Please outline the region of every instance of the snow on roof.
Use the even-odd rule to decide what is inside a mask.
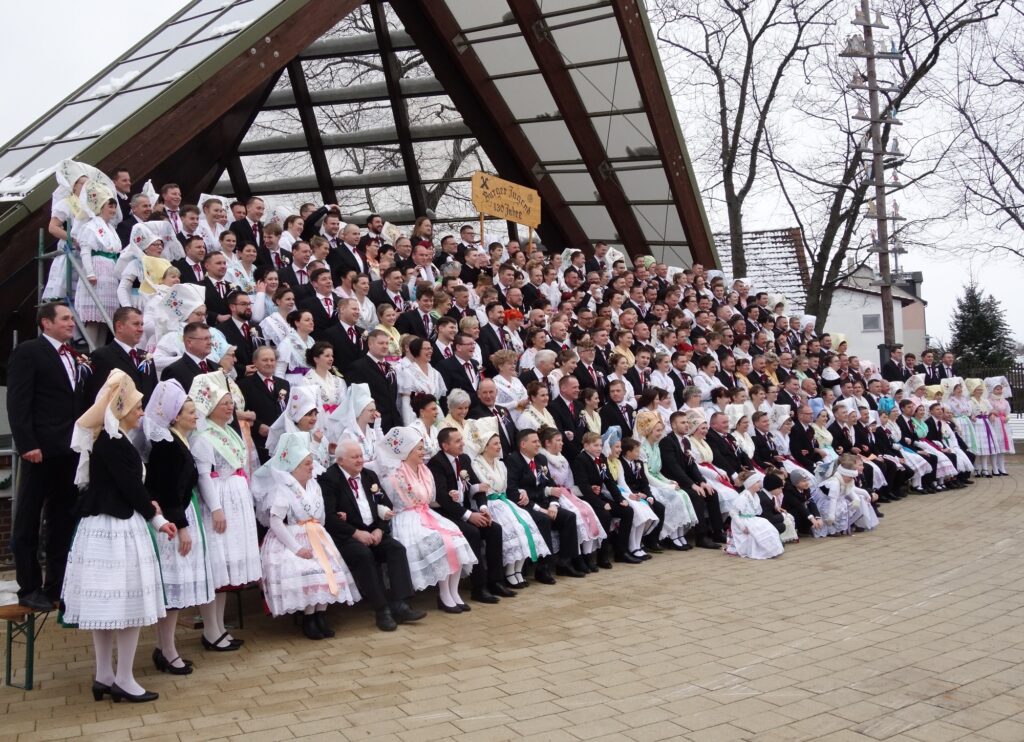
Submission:
[[[803,244],[802,231],[798,228],[779,229],[745,232],[743,236],[747,268],[746,276],[751,282],[753,292],[766,291],[770,294],[780,294],[786,297],[789,311],[802,311],[806,303],[809,274]],[[733,273],[729,233],[716,233],[714,237],[723,272],[730,278],[743,278]]]

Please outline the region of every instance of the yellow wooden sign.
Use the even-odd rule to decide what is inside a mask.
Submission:
[[[541,224],[541,199],[537,191],[497,177],[486,172],[476,171],[472,177],[472,204],[480,214],[503,219],[535,228]]]

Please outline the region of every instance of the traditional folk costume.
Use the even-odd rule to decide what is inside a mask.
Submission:
[[[84,275],[79,276],[75,296],[75,307],[82,322],[105,323],[104,311],[109,318],[119,305],[117,295],[118,279],[115,273],[115,265],[122,250],[121,242],[116,231],[117,217],[108,224],[100,215],[101,208],[114,197],[114,193],[101,183],[89,180],[82,188],[80,202],[90,217],[79,229],[77,238],[81,253],[81,259]],[[97,279],[92,286],[99,304],[83,286],[89,277]]]
[[[625,480],[624,464],[619,456],[612,457],[612,448],[622,440],[622,432],[619,426],[610,426],[602,438],[602,452],[605,456],[609,475],[617,484],[618,492],[612,492],[613,496],[617,495],[627,502],[633,512],[633,520],[627,542],[627,551],[635,556],[643,553],[643,539],[657,527],[659,518],[647,501],[644,494],[631,492]],[[685,534],[688,527],[684,529],[676,528],[675,533],[668,533],[664,527],[658,535],[659,539],[669,539],[678,546],[686,545]],[[665,519],[667,523],[669,507],[665,506]],[[684,493],[683,497],[689,505],[689,499]],[[651,486],[651,496],[657,499]],[[643,467],[642,460],[635,462]],[[678,519],[678,511],[674,516]]]
[[[304,486],[292,474],[312,454],[310,433],[289,431],[278,437],[272,457],[253,474],[253,493],[261,521],[269,528],[260,550],[263,575],[263,589],[268,608],[274,617],[299,611],[310,617],[315,612],[322,612],[332,603],[353,603],[361,599],[354,580],[333,541],[324,528],[325,516],[324,503],[320,487],[312,473]],[[304,557],[298,552],[308,549],[312,557]]]
[[[1005,376],[985,378],[985,383],[987,394],[987,399],[991,407],[993,415],[990,419],[995,445],[992,473],[996,475],[1007,476],[1005,456],[1014,454],[1015,450],[1012,433],[1008,429],[1008,420],[1011,413],[1011,408],[1008,399],[1011,395],[1012,391]]]
[[[384,475],[382,483],[395,508],[392,528],[394,537],[405,546],[414,590],[421,591],[432,585],[441,583],[449,590],[456,603],[461,604],[457,597],[458,580],[462,576],[468,576],[477,560],[471,546],[456,526],[431,508],[436,492],[432,474],[424,463],[414,468],[406,463],[409,454],[422,440],[419,434],[408,428],[399,426],[388,432],[379,446],[378,458]]]
[[[280,439],[287,433],[301,432],[297,424],[312,411],[320,411],[317,389],[313,386],[300,386],[291,388],[285,408],[269,429],[266,445],[268,452],[276,450]],[[318,419],[310,433],[309,448],[314,460],[314,477],[322,474],[333,462],[329,449],[329,440],[323,429],[323,422],[318,414]],[[315,433],[321,434],[318,441]]]
[[[310,370],[306,355],[307,351],[315,344],[314,338],[308,335],[304,340],[294,328],[289,327],[288,332],[277,345],[278,357],[275,375],[286,379],[293,388],[307,384],[306,375]]]
[[[357,421],[369,405],[374,403],[368,384],[353,384],[348,387],[343,404],[329,415],[327,426],[328,439],[334,441],[353,440],[358,443],[363,454],[364,465],[381,475],[385,473],[377,470],[374,465],[383,436],[379,428],[379,417],[363,429]]]
[[[539,559],[550,555],[550,551],[530,514],[507,496],[507,471],[505,465],[499,458],[491,462],[483,454],[488,443],[499,435],[497,419],[491,417],[473,421],[469,428],[465,441],[468,453],[472,458],[472,468],[481,482],[490,486],[490,491],[487,495],[487,510],[493,519],[502,529],[502,562],[505,568],[505,578],[511,585],[522,584],[523,565],[528,560],[536,563]]]
[[[415,393],[429,394],[437,400],[444,398],[447,393],[447,387],[439,372],[428,363],[425,372],[416,361],[406,358],[394,365],[398,390],[400,411],[404,425],[411,425],[416,418],[411,405],[411,396]]]
[[[543,453],[548,462],[548,474],[556,486],[564,488],[568,493],[559,498],[559,506],[576,516],[578,542],[581,554],[588,555],[597,551],[608,536],[591,505],[582,499],[580,490],[575,484],[571,465],[563,454],[555,454],[546,448]],[[557,541],[559,537],[557,531],[553,530],[552,537],[556,544],[556,552],[559,547]]]
[[[755,473],[747,479],[741,492],[733,501],[729,514],[731,519],[730,532],[725,550],[725,554],[755,559],[769,559],[781,555],[784,549],[779,532],[773,524],[762,517],[761,502],[757,492],[764,478],[763,474]]]
[[[339,373],[332,367],[325,376],[320,376],[315,369],[311,369],[305,376],[305,385],[315,388],[317,392],[317,405],[324,419],[340,406],[346,395],[347,385]]]

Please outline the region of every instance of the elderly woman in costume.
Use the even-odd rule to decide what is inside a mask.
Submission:
[[[457,430],[464,436],[466,435],[467,419],[471,403],[470,395],[462,389],[454,389],[448,394],[447,399],[448,413],[439,425],[441,429],[452,427]]]
[[[353,384],[348,387],[345,399],[340,407],[330,414],[327,426],[328,439],[335,441],[349,439],[356,441],[362,450],[366,466],[381,474],[374,465],[382,437],[379,425],[380,417],[368,384]]]
[[[93,345],[99,345],[105,335],[105,323],[118,306],[115,266],[122,250],[121,242],[116,231],[116,225],[120,218],[120,211],[113,192],[103,183],[90,180],[83,186],[79,202],[89,218],[78,230],[77,240],[80,248],[83,274],[79,276],[75,296],[75,308]],[[84,288],[87,282],[93,292]]]
[[[505,465],[501,460],[502,451],[497,418],[489,417],[471,422],[465,442],[467,452],[472,458],[472,467],[480,481],[490,487],[487,509],[490,515],[502,528],[502,562],[504,566],[506,584],[516,590],[527,585],[522,575],[524,566],[527,560],[535,562],[551,553],[530,514],[507,497],[507,473]]]
[[[125,373],[114,369],[91,407],[75,422],[71,446],[80,456],[75,482],[83,491],[78,503],[79,522],[69,554],[62,596],[65,603],[64,622],[92,632],[97,665],[91,692],[97,701],[110,694],[114,701],[146,702],[158,699],[158,693],[148,692],[135,680],[132,668],[141,627],[154,624],[166,615],[160,566],[154,539],[174,539],[177,527],[158,512],[143,484],[143,460],[126,435],[139,425],[143,416],[142,395]],[[116,643],[118,660],[115,673],[112,656]]]
[[[146,309],[146,319],[153,318],[153,339],[155,343],[153,358],[158,373],[162,373],[163,369],[183,356],[184,352],[183,329],[189,324],[195,322],[206,322],[205,290],[201,285],[181,283],[172,287],[159,290]],[[208,363],[221,365],[229,369],[233,367],[225,361],[221,364],[231,347],[221,331],[214,327],[209,327],[212,345],[210,354],[207,358]]]
[[[857,470],[839,465],[832,476],[815,486],[812,491],[812,498],[824,522],[827,536],[848,535],[851,531],[854,521],[861,517],[861,498],[854,493]]]
[[[324,528],[325,514],[323,495],[314,475],[315,462],[311,436],[307,432],[289,431],[276,438],[273,456],[253,474],[253,494],[261,520],[269,529],[260,550],[263,576],[262,586],[268,608],[273,616],[302,612],[302,633],[312,641],[335,636],[326,619],[327,606],[334,603],[351,604],[361,599],[354,580],[333,541]]]
[[[742,489],[730,504],[729,514],[731,521],[729,538],[725,550],[725,554],[755,559],[770,559],[781,555],[784,549],[780,534],[776,527],[764,517],[759,493],[765,475],[754,471],[744,480]]]
[[[416,418],[411,405],[411,395],[415,393],[428,394],[439,400],[447,394],[447,387],[439,372],[430,363],[435,348],[432,342],[424,338],[414,337],[408,343],[405,357],[395,365],[399,397],[399,403],[403,424],[410,425]]]
[[[405,546],[414,590],[419,591],[436,584],[439,589],[439,608],[469,610],[458,594],[458,584],[461,577],[469,574],[477,559],[470,545],[457,527],[431,508],[436,492],[433,476],[424,461],[424,447],[421,435],[408,427],[399,426],[388,431],[380,445],[378,456],[379,470],[385,472],[382,483],[394,506],[395,514],[392,523],[394,537]]]
[[[612,496],[620,496],[629,506],[633,513],[632,525],[625,541],[625,549],[636,558],[647,554],[644,550],[644,540],[650,533],[652,540],[668,538],[675,546],[686,543],[682,531],[677,534],[680,541],[676,541],[670,536],[664,535],[664,528],[659,534],[651,534],[657,528],[660,518],[652,507],[655,497],[652,489],[650,496],[652,502],[648,502],[646,492],[632,491],[625,480],[625,466],[643,467],[643,463],[640,459],[640,448],[636,449],[636,454],[631,461],[623,461],[622,432],[620,426],[610,426],[602,437],[602,452],[606,458],[609,476],[617,483],[618,492],[613,492]]]
[[[548,465],[549,475],[557,487],[563,488],[563,493],[559,499],[559,505],[576,516],[578,542],[581,555],[589,566],[596,561],[598,567],[611,569],[611,562],[606,554],[601,548],[607,538],[607,534],[591,505],[582,499],[579,489],[575,484],[571,464],[562,453],[564,442],[562,432],[553,426],[544,426],[539,431],[539,436]],[[542,382],[531,382],[539,384],[543,386]]]
[[[519,355],[513,350],[499,350],[491,355],[490,360],[498,373],[492,378],[497,390],[496,404],[504,407],[509,410],[514,422],[518,421],[522,411],[529,404],[529,400],[526,388],[516,374],[516,365]]]
[[[1005,456],[1015,454],[1015,448],[1013,442],[1013,437],[1008,427],[1008,421],[1011,411],[1008,399],[1012,392],[1005,376],[985,378],[985,383],[989,403],[992,409],[990,420],[995,443],[995,452],[993,456],[992,474],[996,476],[1007,476]]]
[[[693,410],[686,414],[686,428],[689,432],[685,438],[689,444],[689,450],[700,470],[705,480],[718,494],[721,512],[726,515],[731,507],[731,503],[739,494],[732,484],[726,471],[714,465],[712,448],[706,441],[706,436],[709,428],[708,421],[703,411]]]
[[[190,440],[199,475],[199,490],[202,506],[201,519],[205,525],[215,588],[240,587],[258,581],[262,575],[253,500],[249,485],[249,477],[256,464],[255,452],[230,426],[237,405],[241,407],[241,393],[222,371],[197,375],[188,391],[200,419],[199,430]],[[218,591],[215,601],[216,609],[211,621],[204,619],[203,646],[210,651],[230,651],[241,646],[242,641],[233,638],[224,625],[226,593]]]
[[[665,431],[665,426],[659,413],[644,410],[638,414],[634,426],[634,431],[641,444],[640,457],[646,468],[648,479],[653,497],[665,507],[665,514],[659,539],[667,542],[677,549],[686,546],[685,533],[699,522],[689,497],[679,484],[665,477],[662,473],[662,457],[659,442]]]
[[[279,440],[287,433],[300,432],[309,433],[310,439],[307,445],[313,458],[315,476],[323,473],[334,461],[329,449],[329,438],[324,434],[321,416],[322,409],[319,402],[317,389],[312,386],[293,386],[290,390],[285,408],[269,429],[266,446],[269,453],[277,449]]]
[[[190,449],[189,438],[198,424],[195,406],[177,380],[169,380],[158,383],[147,406],[143,426],[150,448],[146,466],[145,486],[166,518],[176,525],[177,533],[173,540],[157,539],[157,548],[163,580],[166,615],[157,625],[157,645],[152,655],[157,670],[175,675],[186,675],[192,673],[192,663],[181,658],[176,647],[175,632],[179,611],[186,608],[198,607],[204,619],[216,621],[214,597],[214,581],[207,545],[207,538],[198,500],[198,472]]]

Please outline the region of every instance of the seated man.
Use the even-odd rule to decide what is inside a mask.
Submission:
[[[426,614],[411,608],[405,601],[414,594],[405,547],[390,535],[388,521],[392,516],[391,504],[375,473],[365,468],[362,450],[358,442],[351,440],[341,440],[336,449],[337,462],[318,477],[323,496],[325,511],[325,528],[335,542],[352,574],[363,599],[375,609],[377,627],[383,631],[394,631],[397,624],[421,620]],[[389,591],[385,589],[380,569],[381,563],[387,567]]]

